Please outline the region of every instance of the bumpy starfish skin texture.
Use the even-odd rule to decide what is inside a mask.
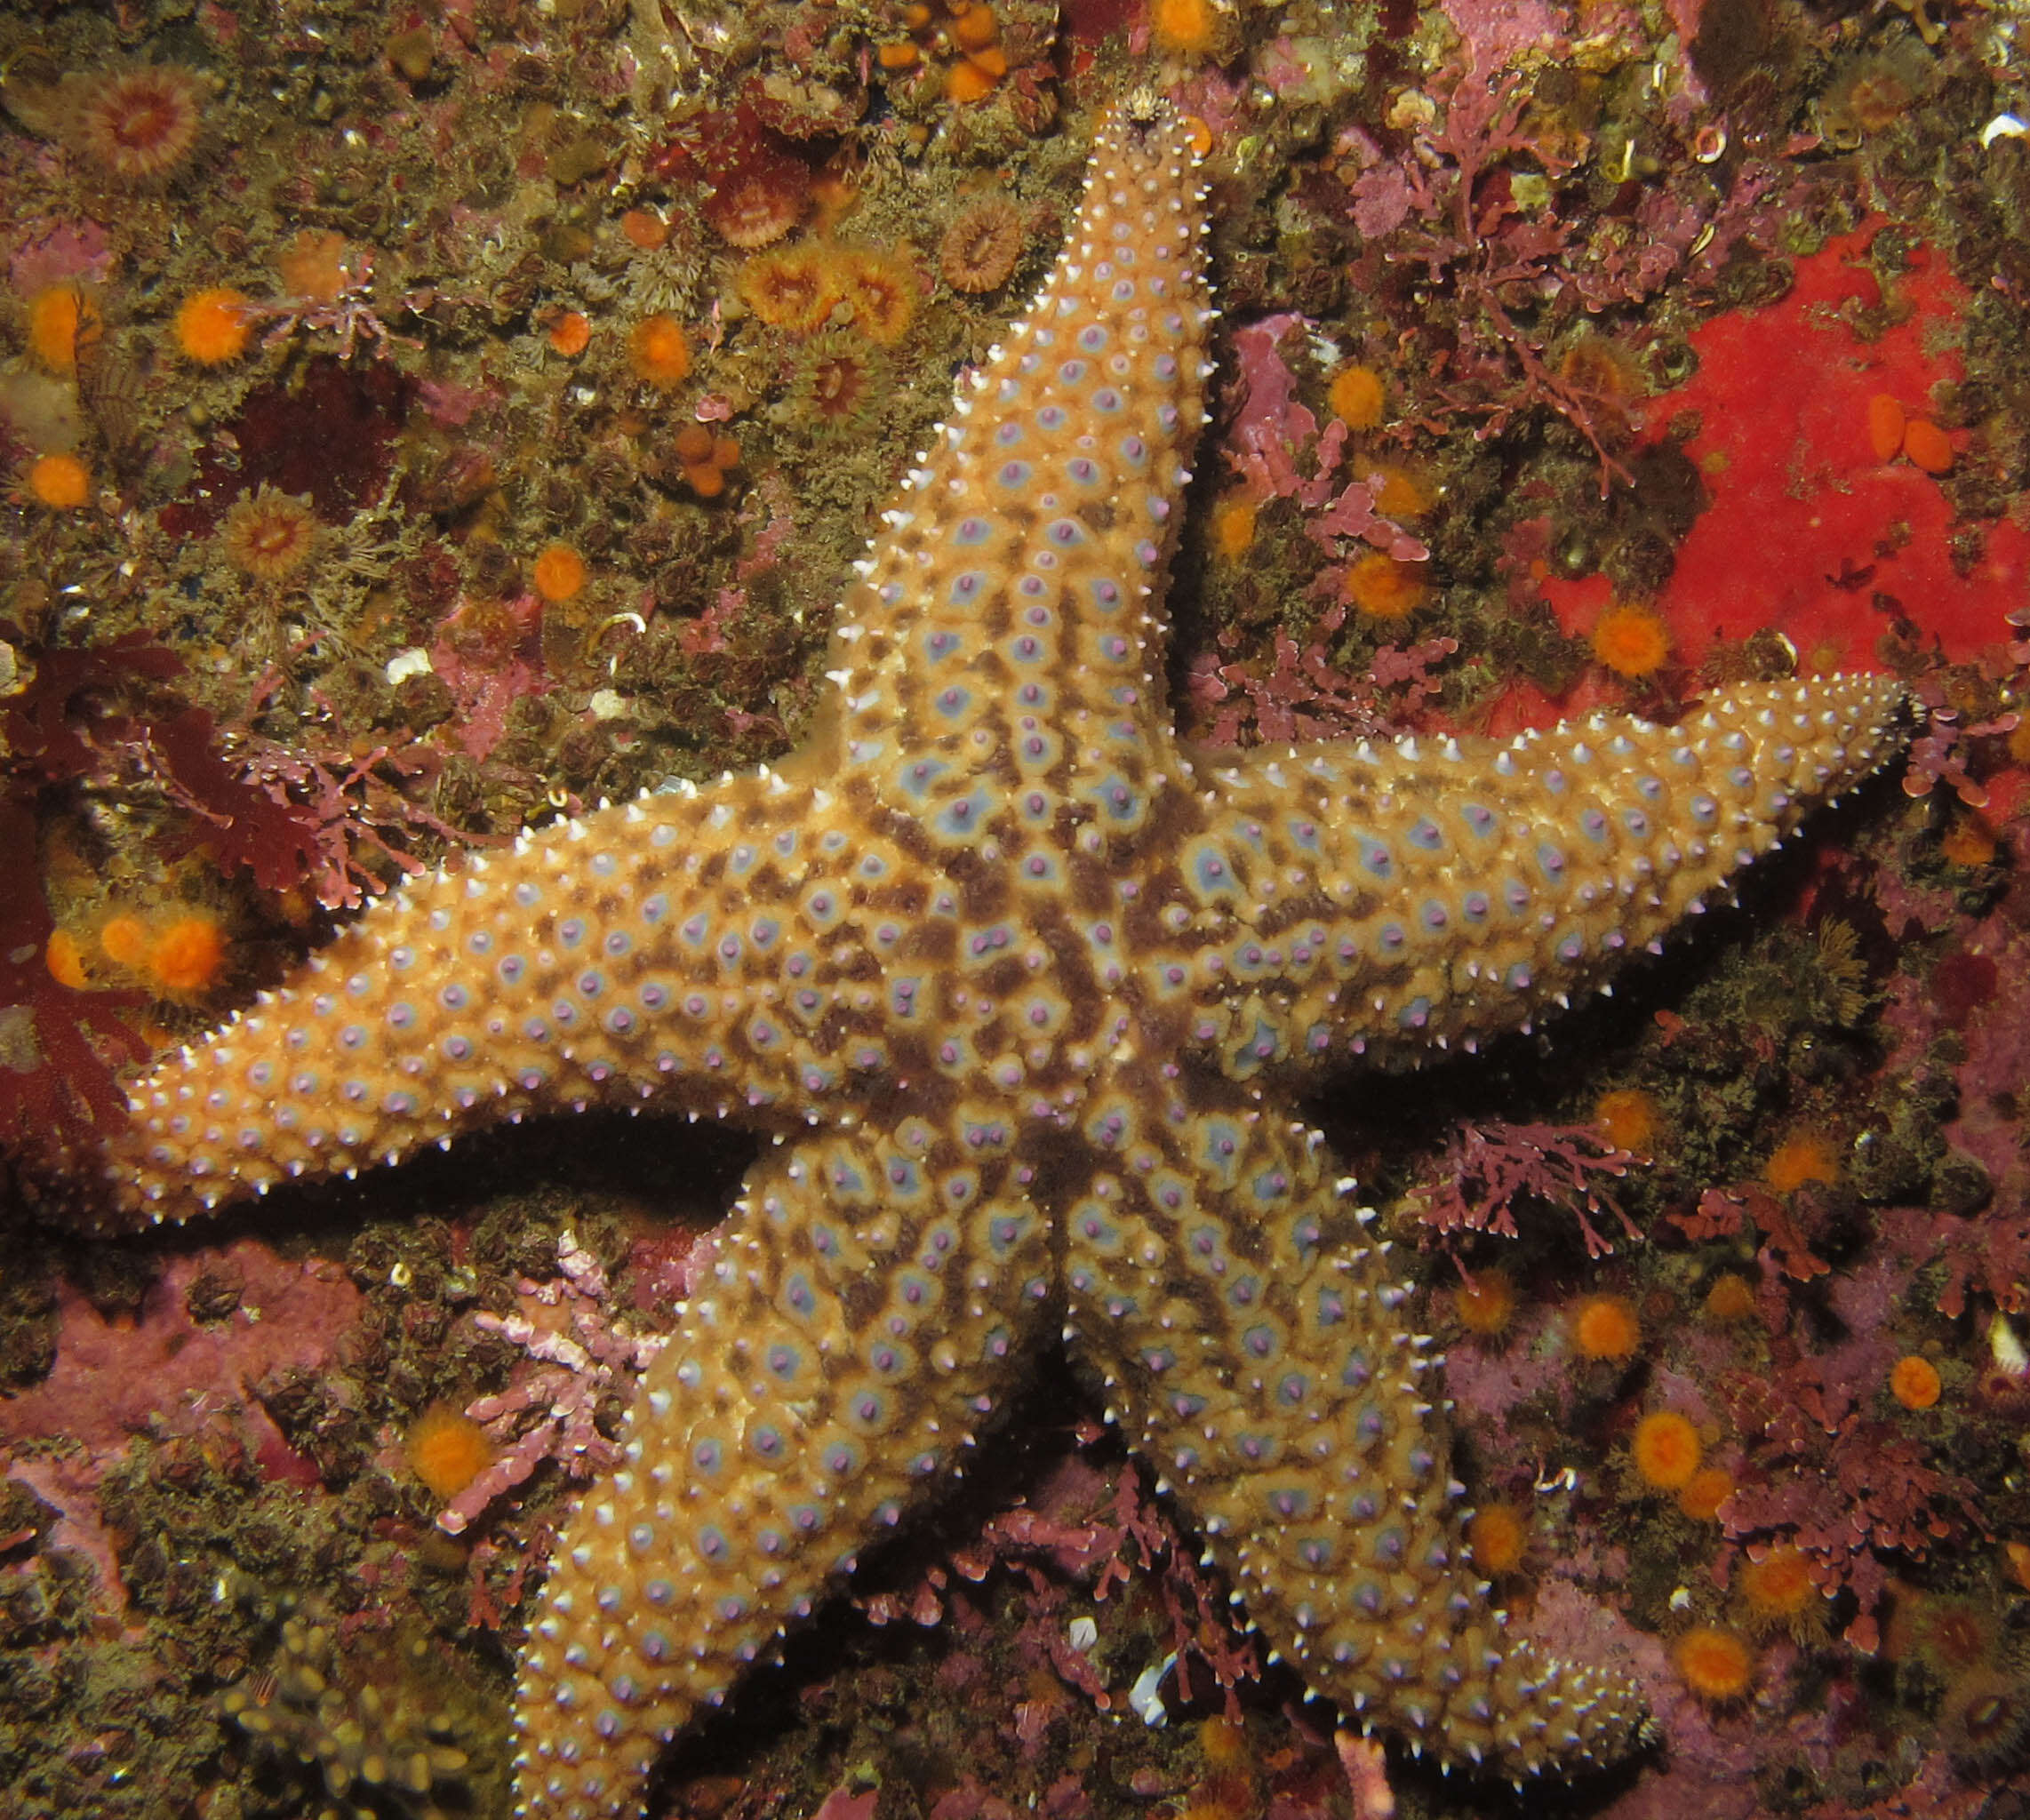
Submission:
[[[1201,198],[1185,126],[1155,104],[1110,117],[1063,258],[911,476],[840,613],[830,702],[789,765],[600,811],[406,890],[360,919],[292,983],[146,1079],[110,1171],[131,1215],[180,1217],[293,1177],[354,1170],[497,1121],[601,1104],[734,1119],[776,1139],[747,1181],[709,1279],[640,1386],[619,1469],[587,1498],[564,1537],[520,1667],[518,1798],[531,1816],[634,1814],[658,1749],[811,1610],[864,1545],[950,1475],[1037,1349],[1062,1337],[1232,1578],[1251,1617],[1323,1695],[1442,1757],[1522,1774],[1614,1756],[1643,1723],[1629,1688],[1508,1636],[1469,1567],[1432,1362],[1402,1313],[1406,1291],[1315,1134],[1278,1107],[1351,1056],[1398,1060],[1520,1026],[1605,976],[1900,745],[1898,687],[1869,678],[1741,690],[1670,729],[1607,716],[1510,741],[1423,739],[1195,759],[1171,739],[1162,684],[1165,579],[1208,368]]]

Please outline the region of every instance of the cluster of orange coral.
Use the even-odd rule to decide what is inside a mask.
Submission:
[[[715,435],[702,424],[691,423],[680,429],[674,439],[674,451],[686,483],[700,499],[716,498],[724,491],[727,473],[740,464],[740,451],[734,438]]]
[[[1009,59],[1001,44],[1000,21],[991,7],[980,0],[941,0],[935,5],[916,0],[904,9],[903,20],[910,36],[880,45],[875,55],[883,69],[900,74],[931,64],[942,64],[945,94],[955,103],[964,105],[982,100],[992,94],[1009,71]]]
[[[1378,549],[1355,555],[1341,574],[1341,598],[1368,618],[1386,622],[1405,619],[1426,603],[1431,591],[1428,563],[1399,559]],[[1422,468],[1407,459],[1380,458],[1363,452],[1353,462],[1354,476],[1368,485],[1375,511],[1401,523],[1414,522],[1433,509],[1440,494]],[[1364,432],[1380,427],[1387,417],[1387,384],[1377,369],[1359,362],[1340,367],[1327,386],[1327,403],[1333,415],[1351,431]],[[1201,6],[1210,18],[1213,9]]]
[[[758,321],[795,335],[809,335],[843,313],[866,339],[883,347],[898,342],[913,320],[919,292],[915,266],[900,253],[870,247],[809,240],[785,249],[757,254],[744,265],[736,283],[741,299]]]
[[[231,945],[220,915],[206,907],[187,904],[166,904],[142,910],[118,907],[101,918],[87,935],[60,926],[49,937],[44,957],[50,974],[60,984],[76,991],[132,982],[160,997],[187,1002],[204,1000],[226,977]]]
[[[1878,459],[1887,463],[1899,454],[1925,473],[1938,476],[1951,470],[1954,454],[1947,434],[1930,419],[1909,417],[1901,403],[1890,394],[1876,394],[1867,401],[1866,428],[1870,446]]]

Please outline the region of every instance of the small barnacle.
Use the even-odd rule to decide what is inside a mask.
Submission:
[[[236,568],[257,579],[276,583],[289,579],[308,562],[315,550],[319,528],[309,495],[292,496],[264,484],[253,493],[241,497],[227,512],[220,533],[226,559]]]
[[[1005,196],[991,196],[975,200],[955,219],[939,243],[939,270],[955,291],[981,295],[997,289],[1011,275],[1024,246],[1024,224],[1020,211]]]

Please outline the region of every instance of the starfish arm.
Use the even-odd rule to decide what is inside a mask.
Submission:
[[[106,1173],[127,1219],[181,1219],[291,1178],[352,1173],[488,1124],[595,1105],[665,1107],[779,1127],[823,1115],[880,1078],[897,1060],[881,973],[923,906],[894,847],[838,819],[829,794],[764,772],[651,795],[523,837],[511,854],[474,858],[399,892],[355,922],[286,985],[156,1066],[130,1090],[133,1122],[108,1144]]]
[[[1904,690],[1892,678],[1857,677],[1746,688],[1712,700],[1674,728],[1603,714],[1506,742],[1468,738],[1303,746],[1248,756],[1203,775],[1203,818],[1150,901],[1168,906],[1177,934],[1169,977],[1189,982],[1198,1002],[1191,1033],[1235,1080],[1364,1055],[1382,1059],[1478,1042],[1602,986],[1628,954],[1650,946],[1724,887],[1729,876],[1786,838],[1817,803],[1849,790],[1901,750]]]
[[[1204,1534],[1256,1624],[1312,1685],[1369,1725],[1390,1728],[1444,1761],[1485,1762],[1515,1775],[1610,1759],[1624,1751],[1645,1720],[1636,1690],[1607,1674],[1542,1659],[1525,1641],[1511,1640],[1467,1558],[1460,1486],[1452,1480],[1427,1337],[1412,1333],[1387,1245],[1370,1238],[1315,1132],[1265,1113],[1243,1089],[1187,1076],[1161,1090],[1164,1113],[1126,1128],[1116,1168],[1099,1170],[1061,1208],[1074,1352],[1104,1377],[1111,1414]]]
[[[1094,148],[1083,202],[1059,260],[1030,307],[967,386],[914,469],[841,606],[831,673],[840,690],[841,782],[908,825],[921,848],[942,865],[990,859],[1016,873],[1026,851],[1061,874],[1053,850],[1074,843],[1093,856],[1149,823],[1171,753],[1162,683],[1164,579],[1180,519],[1190,452],[1202,424],[1211,301],[1204,276],[1203,196],[1190,130],[1169,107],[1127,105],[1106,118]]]
[[[763,1156],[718,1241],[718,1262],[643,1379],[627,1421],[622,1468],[586,1498],[564,1532],[522,1664],[515,1705],[517,1814],[541,1820],[639,1814],[648,1772],[662,1744],[709,1704],[854,1564],[855,1554],[946,1478],[1043,1334],[1052,1268],[1049,1223],[1020,1190],[1004,1155],[985,1159],[926,1121],[905,1118],[891,1132],[815,1135]]]

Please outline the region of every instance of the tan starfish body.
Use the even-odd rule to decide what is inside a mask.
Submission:
[[[1297,1088],[1354,1055],[1399,1058],[1516,1027],[1604,977],[1900,744],[1897,685],[1857,678],[1740,690],[1670,729],[1607,716],[1514,740],[1411,740],[1194,758],[1169,733],[1162,674],[1165,576],[1201,408],[1210,321],[1195,153],[1176,116],[1157,106],[1116,113],[1100,132],[1084,203],[1056,270],[917,467],[840,615],[832,699],[788,765],[601,811],[404,891],[347,930],[296,981],[145,1080],[111,1173],[132,1208],[176,1218],[291,1177],[364,1168],[504,1117],[616,1104],[729,1118],[774,1136],[722,1234],[715,1272],[640,1385],[621,1468],[587,1498],[563,1538],[520,1668],[518,1795],[529,1816],[635,1814],[657,1751],[821,1598],[866,1544],[938,1486],[1058,1329],[1233,1580],[1250,1616],[1322,1694],[1439,1754],[1522,1774],[1616,1754],[1642,1722],[1630,1688],[1507,1636],[1469,1566],[1430,1361],[1398,1312],[1405,1294],[1315,1134],[1279,1108]]]

